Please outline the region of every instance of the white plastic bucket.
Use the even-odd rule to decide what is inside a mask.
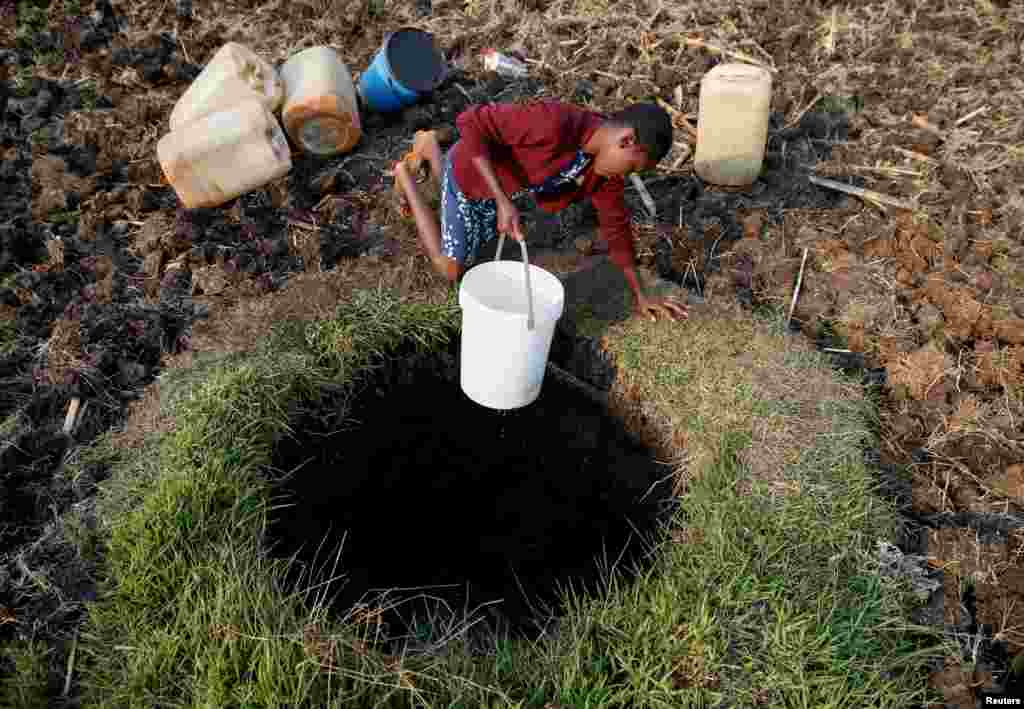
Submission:
[[[564,308],[564,287],[557,277],[543,269],[528,263],[525,243],[521,241],[523,263],[499,260],[504,240],[501,236],[495,260],[472,267],[463,277],[459,291],[459,301],[462,311],[460,370],[460,387],[470,399],[485,407],[501,410],[521,408],[535,401],[540,394],[555,328]]]

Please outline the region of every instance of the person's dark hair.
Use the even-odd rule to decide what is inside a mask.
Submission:
[[[673,142],[673,125],[669,114],[661,107],[654,103],[635,103],[622,110],[611,115],[610,122],[616,125],[633,128],[637,144],[645,148],[653,162],[659,162],[668,154]]]

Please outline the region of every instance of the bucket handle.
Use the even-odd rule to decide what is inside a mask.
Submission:
[[[525,239],[519,240],[524,268],[526,290],[528,310],[527,330],[533,331],[535,322],[530,273],[527,250]],[[500,259],[506,234],[502,233],[499,238],[497,250],[493,260],[496,261]]]

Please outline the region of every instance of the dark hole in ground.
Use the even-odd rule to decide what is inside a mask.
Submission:
[[[640,563],[662,519],[671,512],[671,470],[627,434],[615,418],[567,384],[547,375],[539,400],[521,410],[502,413],[480,407],[465,396],[459,387],[457,344],[444,352],[394,358],[360,383],[345,422],[339,420],[337,405],[304,414],[293,426],[298,435],[277,445],[272,462],[277,469],[296,472],[279,485],[276,493],[295,506],[279,510],[270,525],[270,541],[275,554],[290,555],[328,572],[338,545],[344,539],[338,570],[347,576],[332,605],[339,614],[386,588],[423,589],[389,596],[390,601],[410,599],[387,618],[401,631],[412,630],[414,617],[424,618],[436,600],[414,599],[425,593],[457,612],[494,602],[483,616],[495,625],[526,634],[557,607],[558,586],[590,591],[600,589],[601,569],[611,565],[627,576]]]
[[[555,330],[549,355],[550,362],[563,369],[572,373],[582,381],[600,390],[606,391],[610,389],[616,377],[616,368],[609,354],[602,350],[598,338],[578,336],[567,334],[571,326],[567,318],[562,318]]]

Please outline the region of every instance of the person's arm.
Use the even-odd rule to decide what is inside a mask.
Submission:
[[[473,158],[472,163],[480,173],[488,187],[494,199],[498,201],[509,199],[503,190],[495,174],[489,157],[485,154],[480,154]]]
[[[482,155],[474,158],[473,164],[483,177],[488,188],[496,202],[497,220],[497,228],[499,233],[506,234],[517,241],[521,241],[525,238],[523,233],[518,211],[508,195],[506,195],[498,180],[488,157]]]
[[[636,271],[630,214],[624,200],[624,181],[620,178],[609,178],[592,197],[592,202],[598,213],[600,237],[608,244],[610,260],[622,270],[635,297],[642,297],[641,288]]]
[[[436,272],[452,283],[457,282],[465,271],[464,267],[455,260],[444,255],[441,246],[441,235],[437,215],[417,196],[415,180],[409,172],[404,162],[399,162],[391,173],[406,195],[414,195],[408,202],[417,228],[418,240]]]
[[[633,232],[629,211],[624,201],[624,180],[620,178],[610,178],[592,196],[592,203],[598,212],[600,236],[608,244],[610,260],[621,269],[633,295],[635,314],[656,319],[658,314],[665,313],[671,318],[687,317],[686,306],[670,298],[649,298],[644,295],[636,268]]]

